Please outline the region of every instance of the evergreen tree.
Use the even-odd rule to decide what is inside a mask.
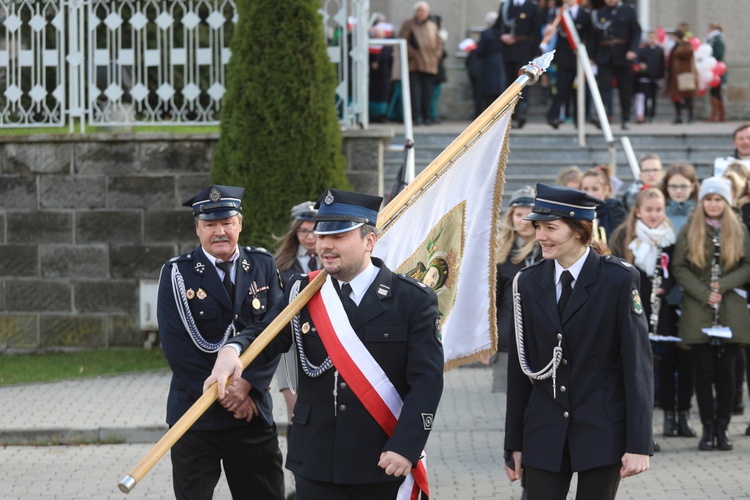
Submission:
[[[290,207],[308,199],[315,201],[327,187],[348,188],[342,151],[342,140],[335,107],[336,74],[327,53],[321,16],[318,12],[321,0],[238,0],[237,5],[239,20],[231,43],[232,53],[227,70],[227,90],[221,115],[221,133],[211,173],[212,183],[246,187],[243,203],[244,225],[241,241],[246,244],[273,246],[272,234],[281,235],[288,229]]]

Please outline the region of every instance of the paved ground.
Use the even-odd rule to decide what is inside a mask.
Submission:
[[[0,498],[26,500],[48,499],[83,500],[125,499],[144,500],[172,498],[169,458],[165,455],[128,495],[118,491],[117,484],[139,462],[165,430],[163,422],[169,374],[166,370],[148,373],[42,384],[32,384],[0,388],[0,401],[4,407],[0,421],[0,442],[21,442],[74,443],[60,446],[0,446]],[[490,393],[491,372],[486,367],[464,367],[446,373],[446,387],[433,434],[427,447],[428,463],[433,499],[487,500],[520,498],[520,486],[509,484],[501,467],[502,428],[504,417],[504,396]],[[696,439],[680,438],[660,439],[663,451],[652,458],[652,470],[621,483],[619,499],[727,499],[750,498],[750,438],[743,435],[749,417],[735,417],[729,429],[736,448],[730,452],[698,452]],[[223,479],[214,498],[222,500],[231,498]],[[276,421],[283,422],[283,400],[276,399]],[[127,444],[77,444],[99,440],[104,443],[123,441]],[[693,426],[698,427],[697,417],[693,417]]]

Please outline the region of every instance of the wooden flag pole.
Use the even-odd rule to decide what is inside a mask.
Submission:
[[[433,177],[439,173],[457,154],[469,145],[490,126],[527,84],[536,82],[552,60],[552,52],[541,56],[522,68],[516,81],[462,133],[418,176],[393,200],[380,211],[377,226],[379,230],[388,225],[395,216],[408,205],[412,198],[428,185]],[[144,457],[118,485],[122,492],[129,493],[135,486],[216,400],[218,396],[218,388],[215,382],[165,434]],[[326,271],[322,270],[299,294],[266,328],[239,358],[245,369],[307,303],[322,286],[327,276]]]

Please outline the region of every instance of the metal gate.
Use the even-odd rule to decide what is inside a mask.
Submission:
[[[225,69],[231,55],[229,45],[238,20],[235,0],[0,0],[0,127],[73,127],[78,118],[82,132],[86,124],[100,126],[145,125],[217,125],[226,88]],[[341,123],[346,127],[367,121],[367,28],[355,20],[368,18],[369,0],[323,0],[321,12],[327,33],[343,35],[329,38],[329,54],[338,71],[337,104]]]

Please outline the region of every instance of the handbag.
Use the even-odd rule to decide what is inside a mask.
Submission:
[[[684,72],[676,75],[677,77],[677,90],[680,92],[691,92],[696,90],[695,78],[692,72]]]

